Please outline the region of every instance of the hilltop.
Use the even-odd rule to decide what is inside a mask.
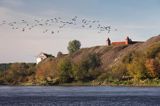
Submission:
[[[21,66],[20,62],[18,67],[15,65],[8,69],[8,71],[1,74],[0,82],[4,84],[21,84],[26,83],[31,84],[45,85],[70,84],[80,84],[88,83],[91,85],[148,85],[160,85],[160,80],[159,82],[160,74],[160,35],[148,39],[146,42],[141,42],[133,44],[125,45],[98,46],[87,48],[83,48],[79,50],[72,54],[63,55],[56,57],[50,57],[41,62],[37,65],[30,65],[24,64]],[[15,69],[16,66],[16,71]]]

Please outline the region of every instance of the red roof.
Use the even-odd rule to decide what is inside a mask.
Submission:
[[[122,42],[112,42],[112,45],[125,45],[127,43],[124,41]]]

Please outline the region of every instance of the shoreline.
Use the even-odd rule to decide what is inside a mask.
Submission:
[[[35,84],[17,84],[13,85],[5,84],[0,84],[0,88],[2,86],[6,86],[15,87],[13,86],[18,87],[25,87],[34,86],[32,87],[36,86],[43,87],[48,87],[46,86],[51,87],[134,87],[132,88],[137,87],[143,88],[148,87],[150,88],[155,87],[160,87],[160,85],[151,85],[147,84],[149,85],[145,84],[143,84],[139,85],[141,84],[137,85],[123,85],[109,84],[98,85],[97,83],[97,85],[89,84],[80,84],[70,83],[66,83],[64,84],[51,85],[47,85]]]

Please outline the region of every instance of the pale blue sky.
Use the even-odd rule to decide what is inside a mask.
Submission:
[[[52,53],[50,54],[56,55],[58,51],[63,51],[61,52],[67,53],[67,45],[70,40],[77,39],[81,41],[83,47],[89,47],[97,45],[105,45],[105,40],[108,35],[113,40],[123,40],[126,36],[130,36],[134,40],[146,40],[152,36],[159,34],[160,28],[160,0],[0,0],[0,21],[5,20],[12,21],[22,19],[31,20],[34,18],[50,18],[58,16],[69,18],[76,16],[83,18],[99,20],[104,24],[110,25],[114,28],[118,28],[118,31],[114,31],[107,35],[104,33],[98,34],[91,30],[80,30],[76,28],[66,28],[63,33],[54,36],[50,35],[45,36],[39,32],[40,29],[30,32],[24,32],[16,31],[12,30],[7,27],[0,27],[0,61],[1,63],[6,62],[23,62],[21,61],[30,62],[35,62],[35,57],[38,53],[43,52]]]

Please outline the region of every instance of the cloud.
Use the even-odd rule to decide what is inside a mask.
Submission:
[[[59,14],[63,12],[55,10],[50,10],[44,9],[44,10],[40,12],[40,14],[46,17],[46,16],[50,16],[48,17],[53,16],[58,16],[56,15],[60,16],[62,14]],[[63,13],[63,15],[64,15],[64,14]]]
[[[159,27],[156,25],[123,25],[119,27],[122,27],[120,28],[133,29],[154,29]]]
[[[9,11],[7,8],[1,7],[0,8],[0,17],[2,17],[6,16]]]
[[[19,16],[21,14],[9,8],[5,7],[1,6],[3,7],[0,7],[0,18],[1,16],[0,21],[5,20],[10,20],[16,17],[13,16]]]
[[[23,0],[2,0],[0,1],[1,5],[8,6],[20,6],[24,4]]]
[[[22,10],[18,8],[22,8],[24,5],[24,1],[22,0],[0,0],[0,14],[1,18],[11,19],[21,16],[19,15],[23,15],[25,14],[21,11]]]

